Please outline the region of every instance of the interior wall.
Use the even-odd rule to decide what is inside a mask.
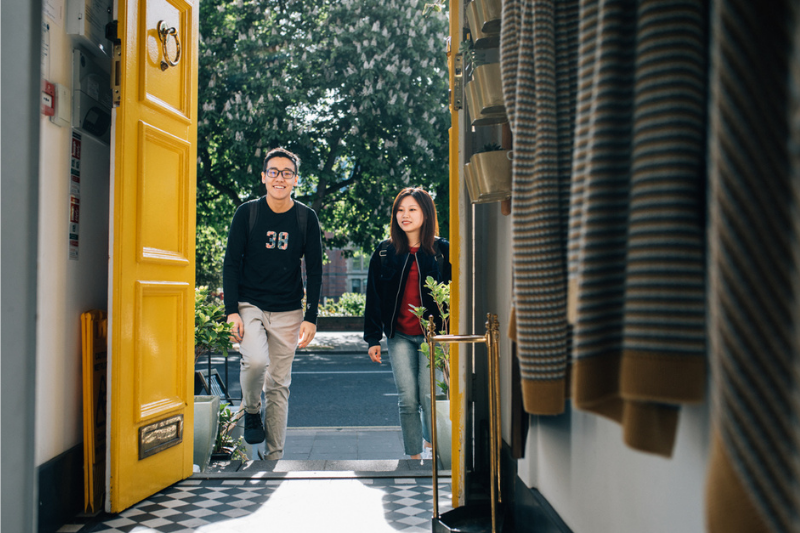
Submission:
[[[35,351],[37,244],[39,124],[40,81],[38,63],[40,52],[41,2],[37,0],[3,0],[2,7],[2,171],[2,311],[2,350],[1,367],[2,393],[0,458],[2,474],[2,496],[0,530],[8,532],[36,531],[36,482],[34,473]]]
[[[620,426],[604,418],[572,409],[568,401],[564,414],[554,417],[532,416],[526,444],[525,457],[518,462],[518,475],[528,487],[538,489],[574,533],[702,533],[704,529],[704,483],[709,444],[709,401],[701,405],[682,408],[673,458],[667,459],[635,451],[623,444]],[[500,215],[499,203],[476,206],[477,249],[485,249],[484,272],[477,272],[478,278],[486,280],[485,309],[476,309],[477,313],[498,312],[501,326],[500,341],[503,439],[510,443],[510,343],[506,334],[511,300],[512,218]]]
[[[82,133],[81,146],[79,246],[77,261],[69,258],[70,181],[72,129],[70,125],[59,127],[44,116],[40,117],[39,251],[38,302],[39,317],[37,330],[36,425],[37,432],[36,465],[41,464],[82,442],[82,374],[80,314],[91,309],[105,309],[107,305],[108,253],[109,147]],[[52,12],[43,19],[48,24],[49,58],[43,61],[44,76],[48,81],[61,84],[74,93],[72,83],[72,37],[66,34],[63,13]]]

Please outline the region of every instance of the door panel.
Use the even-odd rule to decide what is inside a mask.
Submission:
[[[185,350],[186,340],[185,335],[186,323],[185,312],[188,302],[192,301],[188,284],[170,283],[149,283],[137,282],[134,363],[134,408],[137,422],[146,422],[170,416],[174,411],[183,409],[187,399],[187,388],[184,377],[187,369],[187,359],[172,357],[172,353],[179,353]]]
[[[190,261],[189,250],[194,251],[194,228],[188,233],[188,226],[194,221],[187,219],[187,198],[193,193],[195,172],[190,163],[191,145],[177,137],[140,121],[139,144],[140,169],[143,175],[157,178],[138,181],[137,224],[138,248],[142,255],[141,261],[174,262],[186,264]]]
[[[189,62],[180,61],[178,65],[162,71],[163,47],[157,30],[159,21],[164,21],[167,27],[186,28],[186,32],[179,32],[178,39],[183,57],[185,49],[181,35],[189,35],[196,27],[192,18],[193,6],[189,3],[180,1],[158,0],[140,0],[143,12],[141,32],[145,35],[143,55],[144,60],[140,64],[140,95],[143,101],[154,107],[171,114],[177,119],[189,122],[196,113],[191,104],[194,100],[189,89],[192,84],[186,82],[196,75],[196,69],[193,71]],[[175,39],[171,38],[167,40],[168,57],[175,59],[177,51],[177,45]]]
[[[196,148],[197,3],[175,0],[119,0],[118,17],[122,43],[121,102],[115,113],[112,214],[112,239],[110,313],[109,475],[105,510],[115,513],[192,474],[194,275]],[[169,59],[176,61],[178,41],[182,53],[176,65],[162,69],[163,49],[157,28],[160,20],[176,31],[167,40]]]

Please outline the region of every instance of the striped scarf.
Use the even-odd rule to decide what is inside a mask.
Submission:
[[[504,94],[514,139],[513,208],[515,303],[525,410],[538,415],[562,412],[569,345],[567,314],[567,277],[574,306],[573,393],[576,406],[623,422],[627,443],[638,449],[670,455],[677,418],[677,403],[702,401],[705,380],[704,309],[704,277],[705,25],[703,1],[612,1],[584,0],[579,3],[511,0],[504,3],[501,54]]]
[[[702,1],[583,1],[581,8],[579,94],[569,239],[570,278],[576,291],[573,391],[576,406],[623,423],[625,441],[633,448],[670,456],[677,424],[677,406],[683,402],[703,402],[705,383],[705,273],[704,236],[706,57],[705,11]]]
[[[506,108],[514,138],[512,206],[513,220],[513,263],[516,313],[523,398],[526,412],[542,414],[556,414],[564,410],[568,348],[566,247],[575,92],[575,68],[577,1],[543,1],[505,0],[503,7],[503,30],[501,34],[501,67]]]
[[[800,531],[797,496],[798,452],[798,415],[797,380],[800,349],[798,335],[798,292],[800,288],[800,188],[800,29],[796,4],[786,0],[761,4],[743,0],[719,0],[714,6],[709,150],[710,209],[709,246],[710,258],[710,338],[713,381],[712,402],[713,435],[707,486],[708,530],[714,533],[781,532]]]

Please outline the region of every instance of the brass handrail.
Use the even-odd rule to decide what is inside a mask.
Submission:
[[[428,344],[430,357],[431,421],[433,484],[433,518],[438,520],[440,516],[438,508],[438,471],[436,417],[435,392],[435,343],[485,343],[487,347],[487,356],[489,383],[490,452],[491,456],[490,467],[490,488],[492,533],[496,533],[497,516],[496,503],[502,502],[500,487],[500,452],[501,432],[500,409],[499,376],[499,322],[496,314],[487,314],[486,329],[486,335],[437,335],[435,331],[434,317],[430,315],[426,339]]]

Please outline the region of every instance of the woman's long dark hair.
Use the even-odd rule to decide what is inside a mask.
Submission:
[[[392,207],[390,240],[394,246],[397,254],[403,254],[409,251],[409,244],[406,233],[400,227],[396,216],[402,201],[405,197],[410,196],[414,198],[421,208],[424,220],[420,230],[420,248],[431,255],[435,254],[433,246],[435,238],[439,232],[438,221],[434,202],[429,193],[420,188],[409,187],[400,191],[396,197]]]

